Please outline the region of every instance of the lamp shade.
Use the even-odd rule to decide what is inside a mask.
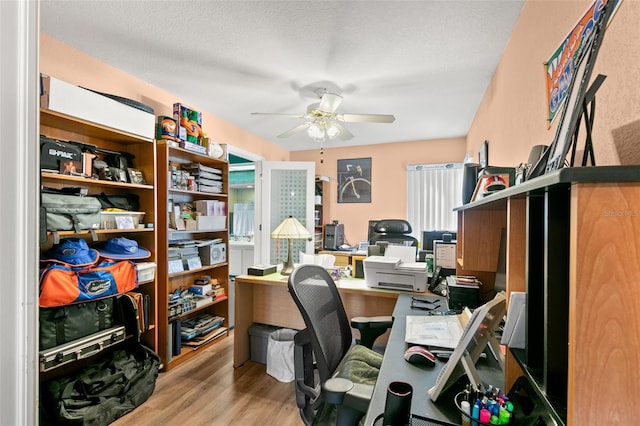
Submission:
[[[286,217],[279,226],[274,229],[270,235],[272,239],[273,238],[302,239],[311,238],[311,235],[307,229],[295,218],[291,216]]]

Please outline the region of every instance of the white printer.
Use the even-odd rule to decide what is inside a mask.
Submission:
[[[403,262],[400,257],[390,256],[369,256],[363,260],[365,282],[368,287],[375,288],[382,288],[420,292],[425,292],[428,279],[427,264],[424,262]]]

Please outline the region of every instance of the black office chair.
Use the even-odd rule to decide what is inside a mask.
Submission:
[[[382,355],[371,349],[376,338],[383,334],[393,323],[393,317],[356,317],[349,322],[341,299],[335,284],[327,271],[318,265],[300,265],[290,275],[288,282],[289,291],[304,320],[306,327],[295,335],[294,364],[296,401],[305,425],[335,424],[340,425],[356,425],[366,412],[382,361]],[[353,342],[351,326],[360,330],[361,337],[357,345]]]
[[[370,245],[374,245],[379,241],[384,241],[390,244],[397,244],[414,246],[418,246],[418,240],[411,235],[412,227],[408,221],[401,219],[384,219],[375,224],[373,230],[373,234],[369,242]]]

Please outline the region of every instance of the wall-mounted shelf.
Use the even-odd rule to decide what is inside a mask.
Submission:
[[[526,347],[523,351],[512,350],[507,353],[505,386],[509,389],[518,376],[526,376],[560,424],[610,423],[610,413],[615,413],[618,424],[635,424],[638,415],[628,408],[636,405],[634,393],[605,392],[601,389],[630,389],[635,386],[640,353],[631,349],[640,335],[640,316],[636,307],[640,289],[636,284],[640,271],[637,255],[640,251],[640,174],[637,167],[627,166],[565,168],[519,184],[458,208],[458,249],[459,269],[479,267],[488,279],[484,284],[492,288],[497,264],[485,260],[497,255],[495,240],[505,230],[507,248],[506,273],[507,291],[527,291]]]

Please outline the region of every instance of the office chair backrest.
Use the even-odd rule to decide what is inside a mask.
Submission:
[[[411,236],[412,228],[409,222],[403,219],[383,219],[376,223],[373,230],[374,232],[372,237],[369,242],[370,245],[374,245],[379,241],[385,241],[391,244],[395,244],[415,246],[418,246],[418,241],[415,237]]]
[[[349,349],[352,343],[351,327],[335,283],[325,269],[317,265],[299,265],[290,276],[288,282],[289,291],[302,316],[310,336],[311,344],[317,364],[320,382],[323,383],[332,376],[341,361]]]

